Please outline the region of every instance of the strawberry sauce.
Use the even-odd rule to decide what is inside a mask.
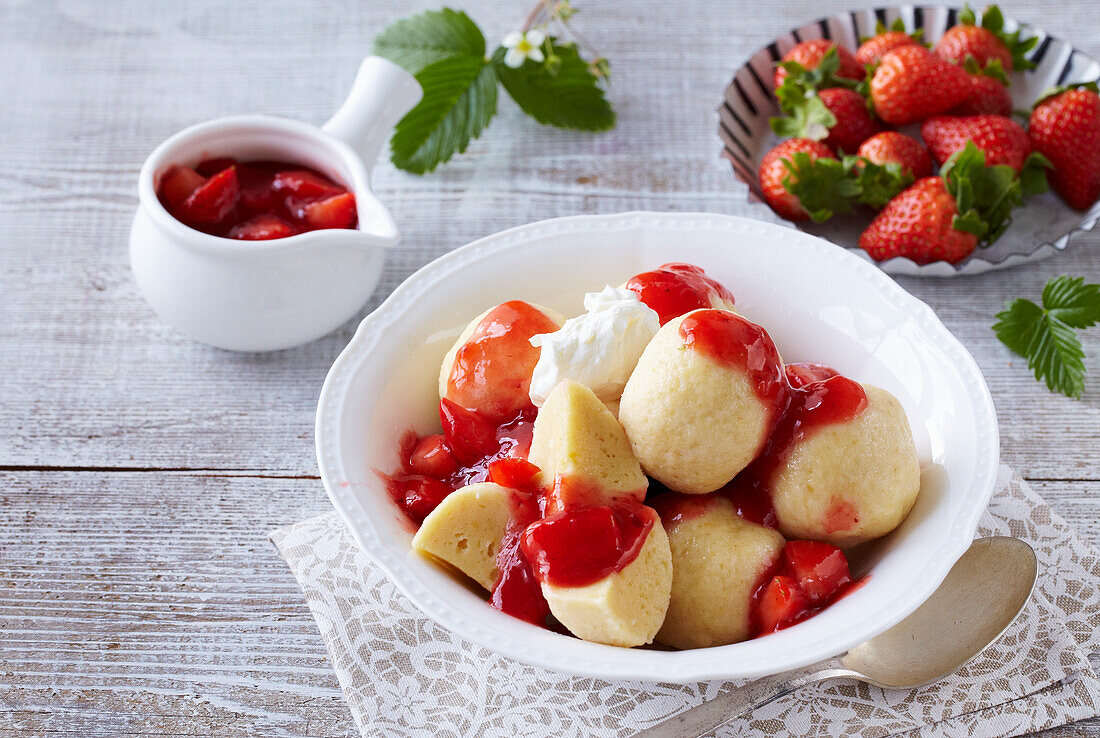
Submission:
[[[504,303],[492,309],[479,323],[468,340],[457,351],[447,383],[447,398],[461,406],[475,411],[488,420],[500,422],[519,412],[534,409],[529,397],[531,376],[540,355],[540,349],[529,344],[533,335],[557,331],[558,325],[541,311],[528,303],[516,300]]]
[[[354,229],[357,223],[356,197],[347,188],[314,170],[294,164],[277,161],[240,162],[227,158],[205,160],[194,168],[173,164],[158,176],[157,197],[172,216],[192,228],[216,236],[242,240],[272,240],[318,229]]]
[[[713,307],[712,298],[719,298],[733,305],[735,297],[722,284],[707,276],[701,268],[688,264],[670,263],[652,271],[636,275],[627,282],[626,289],[635,292],[641,301],[658,313],[660,325],[693,310]]]

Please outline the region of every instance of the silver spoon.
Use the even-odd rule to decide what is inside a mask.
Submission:
[[[975,540],[931,597],[914,612],[891,629],[853,648],[846,654],[809,666],[754,681],[636,734],[635,738],[687,738],[705,735],[752,710],[804,686],[843,677],[890,689],[909,689],[941,680],[980,654],[1005,631],[1027,603],[1037,577],[1037,560],[1029,544],[1011,537],[992,537]]]

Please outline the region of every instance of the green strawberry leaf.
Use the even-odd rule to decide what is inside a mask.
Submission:
[[[397,21],[384,29],[374,40],[373,53],[387,58],[401,66],[414,75],[430,64],[452,56],[483,58],[485,54],[485,39],[477,25],[463,12],[445,8],[438,11],[430,11]]]
[[[392,161],[398,168],[418,174],[428,172],[454,155],[465,151],[471,139],[477,138],[496,112],[497,82],[492,66],[482,57],[452,56],[430,63],[415,75],[423,90],[423,99],[398,123],[391,141]]]
[[[828,158],[812,159],[806,152],[795,152],[790,159],[782,159],[789,173],[782,181],[784,188],[797,197],[814,222],[824,222],[835,214],[852,212],[853,203],[860,194],[860,186],[854,179],[852,163]]]
[[[1053,164],[1041,152],[1033,151],[1025,159],[1019,175],[1023,197],[1044,193],[1049,189],[1047,170],[1053,168]]]
[[[1006,309],[996,315],[998,321],[992,327],[999,339],[1011,350],[1027,359],[1029,369],[1052,391],[1058,391],[1070,397],[1079,398],[1084,388],[1085,369],[1083,348],[1073,329],[1088,328],[1100,322],[1100,284],[1086,284],[1083,277],[1062,276],[1049,281],[1043,290],[1042,307],[1027,299],[1016,299],[1006,305]]]
[[[855,180],[860,190],[857,201],[879,210],[915,180],[911,173],[903,171],[900,164],[893,162],[881,166],[862,157],[845,157],[845,164],[850,166],[855,173]]]
[[[951,156],[941,169],[941,176],[949,193],[955,198],[958,212],[953,221],[953,228],[978,235],[981,246],[987,246],[995,241],[1011,223],[1011,210],[1023,203],[1024,188],[1014,169],[1007,165],[985,166],[985,152],[977,148],[972,141],[968,141],[964,148]]]
[[[502,62],[507,50],[500,46],[494,51],[491,62],[498,78],[514,101],[528,114],[541,123],[559,127],[591,131],[603,131],[614,127],[616,117],[588,63],[581,59],[574,44],[560,44],[551,36],[547,41],[550,48],[546,62],[539,63],[527,58],[519,68],[510,68]]]
[[[962,66],[970,75],[976,75],[987,76],[997,80],[1007,87],[1012,84],[1004,69],[1000,59],[994,59],[988,62],[984,68],[979,64],[973,55],[967,54]]]
[[[800,93],[795,85],[785,83],[777,92],[781,108],[788,113],[788,117],[773,117],[768,120],[772,129],[780,137],[800,137],[821,140],[827,137],[830,129],[837,123],[836,117],[814,91]]]
[[[1073,328],[1081,329],[1088,328],[1100,322],[1100,284],[1086,284],[1083,277],[1072,278],[1065,274],[1049,281],[1043,290],[1042,299],[1043,308],[1053,317]]]

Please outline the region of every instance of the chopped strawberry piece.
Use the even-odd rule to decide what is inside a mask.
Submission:
[[[299,233],[292,225],[274,215],[259,215],[241,224],[234,226],[227,234],[229,238],[240,240],[268,240],[288,237]]]
[[[840,588],[851,582],[848,563],[842,550],[828,543],[805,540],[796,540],[786,543],[783,552],[784,564],[811,602],[816,605],[822,603],[837,593]]]
[[[450,400],[443,398],[440,403],[440,416],[446,441],[456,459],[463,465],[470,465],[478,460],[495,452],[499,446],[496,435],[496,427],[476,413],[461,406]]]
[[[410,465],[413,470],[421,474],[437,478],[444,478],[456,470],[458,466],[442,434],[436,434],[421,438],[409,456]]]
[[[756,605],[756,616],[757,630],[759,634],[771,633],[797,623],[805,614],[811,602],[796,580],[787,575],[780,575],[771,579],[759,593]]]
[[[202,161],[195,167],[198,173],[206,177],[211,177],[239,163],[235,159],[227,157],[220,157]]]
[[[241,188],[240,203],[242,210],[249,214],[271,213],[275,205],[275,199],[272,187],[274,174],[272,171],[246,163],[237,166],[237,173]]]
[[[800,388],[814,382],[823,381],[839,374],[833,369],[825,365],[807,362],[787,364],[784,369],[787,380],[792,387]]]
[[[450,494],[451,489],[441,481],[420,475],[413,475],[403,480],[404,502],[404,507],[408,514],[419,524]]]
[[[212,225],[221,221],[233,210],[239,197],[240,189],[235,168],[231,167],[212,177],[196,190],[183,202],[180,214],[187,222],[208,225]]]
[[[306,203],[303,208],[304,220],[316,229],[327,229],[334,228],[338,229],[349,228],[354,225],[357,215],[355,199],[354,195],[348,191],[325,199]]]
[[[305,170],[280,171],[274,176],[273,187],[276,191],[287,191],[303,198],[318,198],[332,196],[346,191],[344,187],[321,175]]]
[[[159,187],[161,198],[168,208],[173,210],[179,208],[190,195],[207,181],[205,177],[190,167],[173,165],[161,177]]]
[[[509,457],[491,462],[488,467],[489,476],[491,481],[502,486],[514,489],[524,490],[531,486],[536,475],[540,472],[540,468],[526,460],[519,458]]]

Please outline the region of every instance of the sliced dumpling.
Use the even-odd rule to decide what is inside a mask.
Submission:
[[[535,422],[529,460],[541,469],[539,482],[550,491],[547,512],[551,513],[573,504],[604,504],[614,499],[644,500],[648,482],[633,452],[625,431],[613,414],[587,386],[568,380],[559,383],[549,395]]]
[[[424,520],[412,542],[414,550],[454,567],[486,589],[491,591],[500,575],[497,565],[497,555],[513,514],[512,490],[494,483],[477,483],[459,489],[447,496]]]

